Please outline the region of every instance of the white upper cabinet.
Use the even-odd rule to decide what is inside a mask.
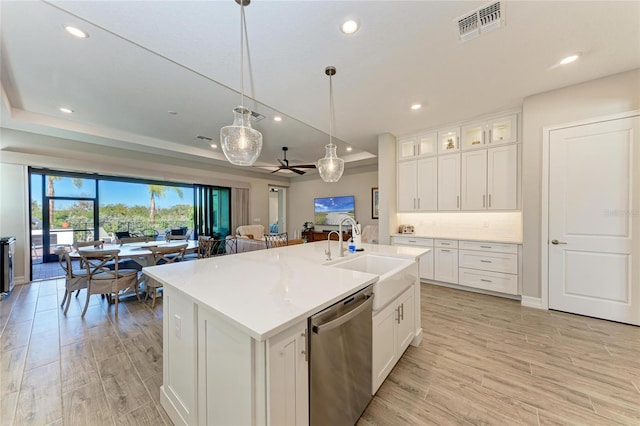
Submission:
[[[438,131],[438,145],[437,150],[438,154],[443,154],[456,152],[460,150],[460,127],[455,127],[453,128],[445,129]]]
[[[465,152],[461,154],[461,210],[481,210],[486,209],[487,205],[487,150],[478,150],[480,151]]]
[[[509,145],[507,146],[492,148],[487,150],[487,209],[494,210],[513,210],[517,209],[518,168],[518,145]]]
[[[438,156],[438,210],[460,210],[460,154],[451,154],[453,155]]]
[[[398,163],[398,211],[432,211],[437,209],[437,157],[423,159]]]
[[[437,136],[435,132],[431,133],[427,133],[405,138],[399,139],[397,144],[398,150],[398,159],[399,161],[411,159],[418,157],[437,155],[437,148],[436,146]]]
[[[484,147],[488,145],[493,145],[517,142],[518,138],[517,119],[517,114],[512,114],[504,117],[472,123],[462,126],[461,131],[461,149],[466,150]]]

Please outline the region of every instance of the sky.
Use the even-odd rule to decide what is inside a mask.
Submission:
[[[121,203],[130,206],[137,205],[148,206],[150,201],[149,184],[144,184],[102,180],[100,183],[100,204],[103,205]],[[64,178],[54,183],[55,187],[56,195],[63,196],[86,196],[93,197],[94,181],[85,179],[82,187],[78,188],[73,185],[72,179],[68,178]],[[191,205],[193,202],[193,189],[189,187],[181,187],[183,195],[181,199],[176,192],[169,189],[162,198],[156,198],[156,206],[159,208],[167,208],[177,204],[187,204]],[[39,198],[38,194],[41,194],[42,188],[40,176],[35,176],[32,180],[32,196]]]

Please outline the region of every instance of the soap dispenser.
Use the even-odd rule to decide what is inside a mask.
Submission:
[[[357,223],[354,230],[353,235],[353,239],[356,249],[357,250],[362,249],[362,235],[361,224]]]

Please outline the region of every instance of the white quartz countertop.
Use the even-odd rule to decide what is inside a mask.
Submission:
[[[503,234],[499,235],[495,235],[494,233],[486,232],[480,229],[472,232],[467,230],[461,231],[450,231],[445,233],[437,232],[432,233],[396,234],[391,234],[391,236],[397,236],[423,238],[460,240],[473,241],[490,242],[501,243],[522,244],[522,236],[518,234],[510,235]]]
[[[292,325],[303,320],[353,293],[378,281],[377,275],[333,267],[327,264],[368,253],[413,259],[417,259],[430,249],[381,245],[363,244],[364,251],[341,258],[337,257],[338,245],[336,241],[331,242],[333,261],[327,263],[324,251],[327,247],[327,241],[295,245],[282,248],[263,250],[144,268],[143,272],[167,286],[176,289],[217,314],[231,324],[239,328],[256,340],[263,341]]]

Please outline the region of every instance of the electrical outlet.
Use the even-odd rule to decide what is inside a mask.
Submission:
[[[174,315],[174,328],[175,336],[178,338],[182,337],[181,336],[181,317],[178,315]]]

